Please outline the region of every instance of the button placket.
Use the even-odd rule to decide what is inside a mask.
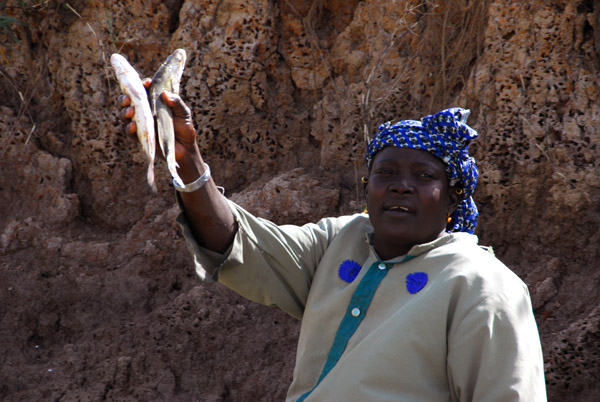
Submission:
[[[402,261],[386,263],[379,261],[374,261],[361,280],[353,294],[348,307],[355,306],[346,311],[337,331],[332,345],[323,368],[315,386],[310,390],[306,392],[297,399],[297,402],[302,402],[308,397],[327,375],[336,365],[343,354],[349,341],[365,317],[374,294],[380,283],[387,274],[388,268],[392,268],[397,262],[404,262],[413,258],[412,256],[405,256]]]

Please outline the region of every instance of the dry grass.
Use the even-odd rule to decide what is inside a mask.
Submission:
[[[365,80],[364,90],[359,99],[364,140],[368,142],[374,129],[374,120],[381,121],[385,119],[381,111],[390,109],[393,113],[403,113],[406,107],[420,111],[424,115],[449,107],[449,103],[453,100],[464,86],[476,59],[482,52],[484,33],[487,23],[487,17],[490,0],[452,0],[448,1],[436,0],[405,2],[404,12],[400,14],[396,23],[397,28],[388,38],[388,43],[381,53],[372,57],[377,61],[370,70]],[[373,83],[373,79],[382,69],[382,63],[391,50],[402,54],[403,65],[399,66],[394,81]],[[411,104],[394,104],[395,98],[405,99],[410,93],[410,82],[421,80],[425,86],[425,95],[418,99],[413,99]],[[372,99],[372,87],[383,88],[375,99]]]
[[[406,79],[410,64],[406,63],[403,65],[401,71],[393,81],[388,83],[384,86],[386,89],[383,95],[379,97],[372,103],[371,95],[373,84],[373,80],[383,63],[389,52],[397,46],[406,35],[415,35],[415,30],[418,24],[417,22],[409,23],[413,19],[415,12],[422,6],[422,2],[412,6],[410,2],[406,2],[403,10],[396,22],[394,31],[388,35],[382,30],[382,34],[388,37],[386,45],[379,55],[373,59],[377,60],[369,71],[364,83],[364,91],[360,96],[360,103],[361,123],[363,131],[363,139],[366,144],[370,141],[370,134],[374,129],[374,119],[375,111],[379,109],[379,105],[388,100],[392,93],[396,92],[400,85],[400,82]],[[409,60],[413,61],[416,55],[412,55]]]
[[[12,40],[12,46],[23,47],[29,45],[18,38],[28,38],[35,34],[36,30],[44,29],[37,23],[52,18],[77,18],[85,24],[98,43],[98,52],[105,64],[105,73],[109,88],[111,74],[110,65],[106,56],[106,47],[90,23],[84,19],[72,4],[81,3],[76,0],[67,1],[53,0],[23,1],[9,3],[5,0],[0,2],[0,30],[9,31],[8,35]],[[36,70],[30,71],[27,75],[34,78],[21,83],[4,69],[0,66],[0,83],[17,99],[13,103],[19,106],[9,131],[0,134],[0,150],[6,150],[10,142],[15,136],[18,131],[22,129],[23,121],[22,117],[27,116],[31,126],[24,141],[26,145],[31,139],[37,127],[35,117],[32,113],[30,106],[38,88],[38,84],[47,74],[48,63],[46,59],[42,62],[29,68]],[[10,63],[10,54],[3,51],[12,49],[8,44],[0,42],[0,56],[3,62]],[[109,33],[111,27],[109,22]]]
[[[10,131],[5,137],[3,141],[4,146],[10,137],[11,139],[19,126],[21,119],[26,114],[32,125],[25,142],[27,145],[36,127],[36,125],[29,109],[29,106],[36,91],[36,87],[33,83],[37,82],[43,76],[46,65],[42,70],[44,70],[37,73],[35,80],[30,80],[24,91],[19,90],[18,86],[5,70],[0,67],[0,76],[5,80],[18,96],[20,102],[20,106]]]
[[[487,25],[487,18],[490,0],[453,0],[451,1],[429,1],[425,3],[429,11],[423,14],[421,29],[421,40],[415,52],[423,58],[434,75],[430,92],[430,97],[426,112],[430,113],[446,107],[464,85],[469,75],[473,63],[482,52],[484,32]]]

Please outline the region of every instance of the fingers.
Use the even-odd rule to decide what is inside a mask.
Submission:
[[[117,99],[117,105],[120,110],[118,115],[121,120],[125,123],[127,123],[125,129],[125,133],[130,136],[136,138],[137,136],[137,127],[136,123],[132,120],[135,114],[135,108],[131,104],[131,98],[125,94],[121,94]],[[147,79],[149,85],[152,83],[151,79]]]
[[[119,115],[120,118],[123,122],[128,123],[133,117],[135,113],[135,111],[134,107],[128,106],[130,107],[125,107],[120,110]]]
[[[152,79],[150,78],[144,78],[142,81],[143,86],[147,89],[149,88],[152,83]]]
[[[127,134],[133,137],[137,137],[137,126],[135,122],[133,121],[128,124],[127,125],[125,129],[126,134]]]
[[[117,99],[117,106],[121,109],[125,107],[127,107],[131,105],[131,100],[129,96],[124,94],[121,94]]]

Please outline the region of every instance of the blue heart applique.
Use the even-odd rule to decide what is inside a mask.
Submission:
[[[406,280],[406,286],[409,293],[415,294],[424,288],[428,280],[428,275],[423,272],[417,272],[415,273],[411,273],[407,275]]]
[[[346,282],[351,283],[355,279],[362,268],[360,264],[355,261],[351,260],[344,260],[340,266],[338,272],[340,278]]]

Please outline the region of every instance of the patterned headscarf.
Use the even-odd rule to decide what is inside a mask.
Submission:
[[[376,134],[367,147],[366,159],[367,167],[370,168],[376,153],[386,147],[391,146],[406,148],[426,150],[443,161],[446,166],[446,172],[450,185],[462,193],[458,194],[459,202],[457,209],[451,216],[452,220],[447,226],[446,230],[450,232],[464,232],[473,233],[477,223],[478,211],[472,197],[479,173],[475,163],[475,159],[468,154],[468,147],[471,140],[477,137],[477,132],[466,124],[470,111],[460,108],[449,108],[438,113],[424,117],[419,121],[405,120],[395,123],[387,122],[379,126]]]

